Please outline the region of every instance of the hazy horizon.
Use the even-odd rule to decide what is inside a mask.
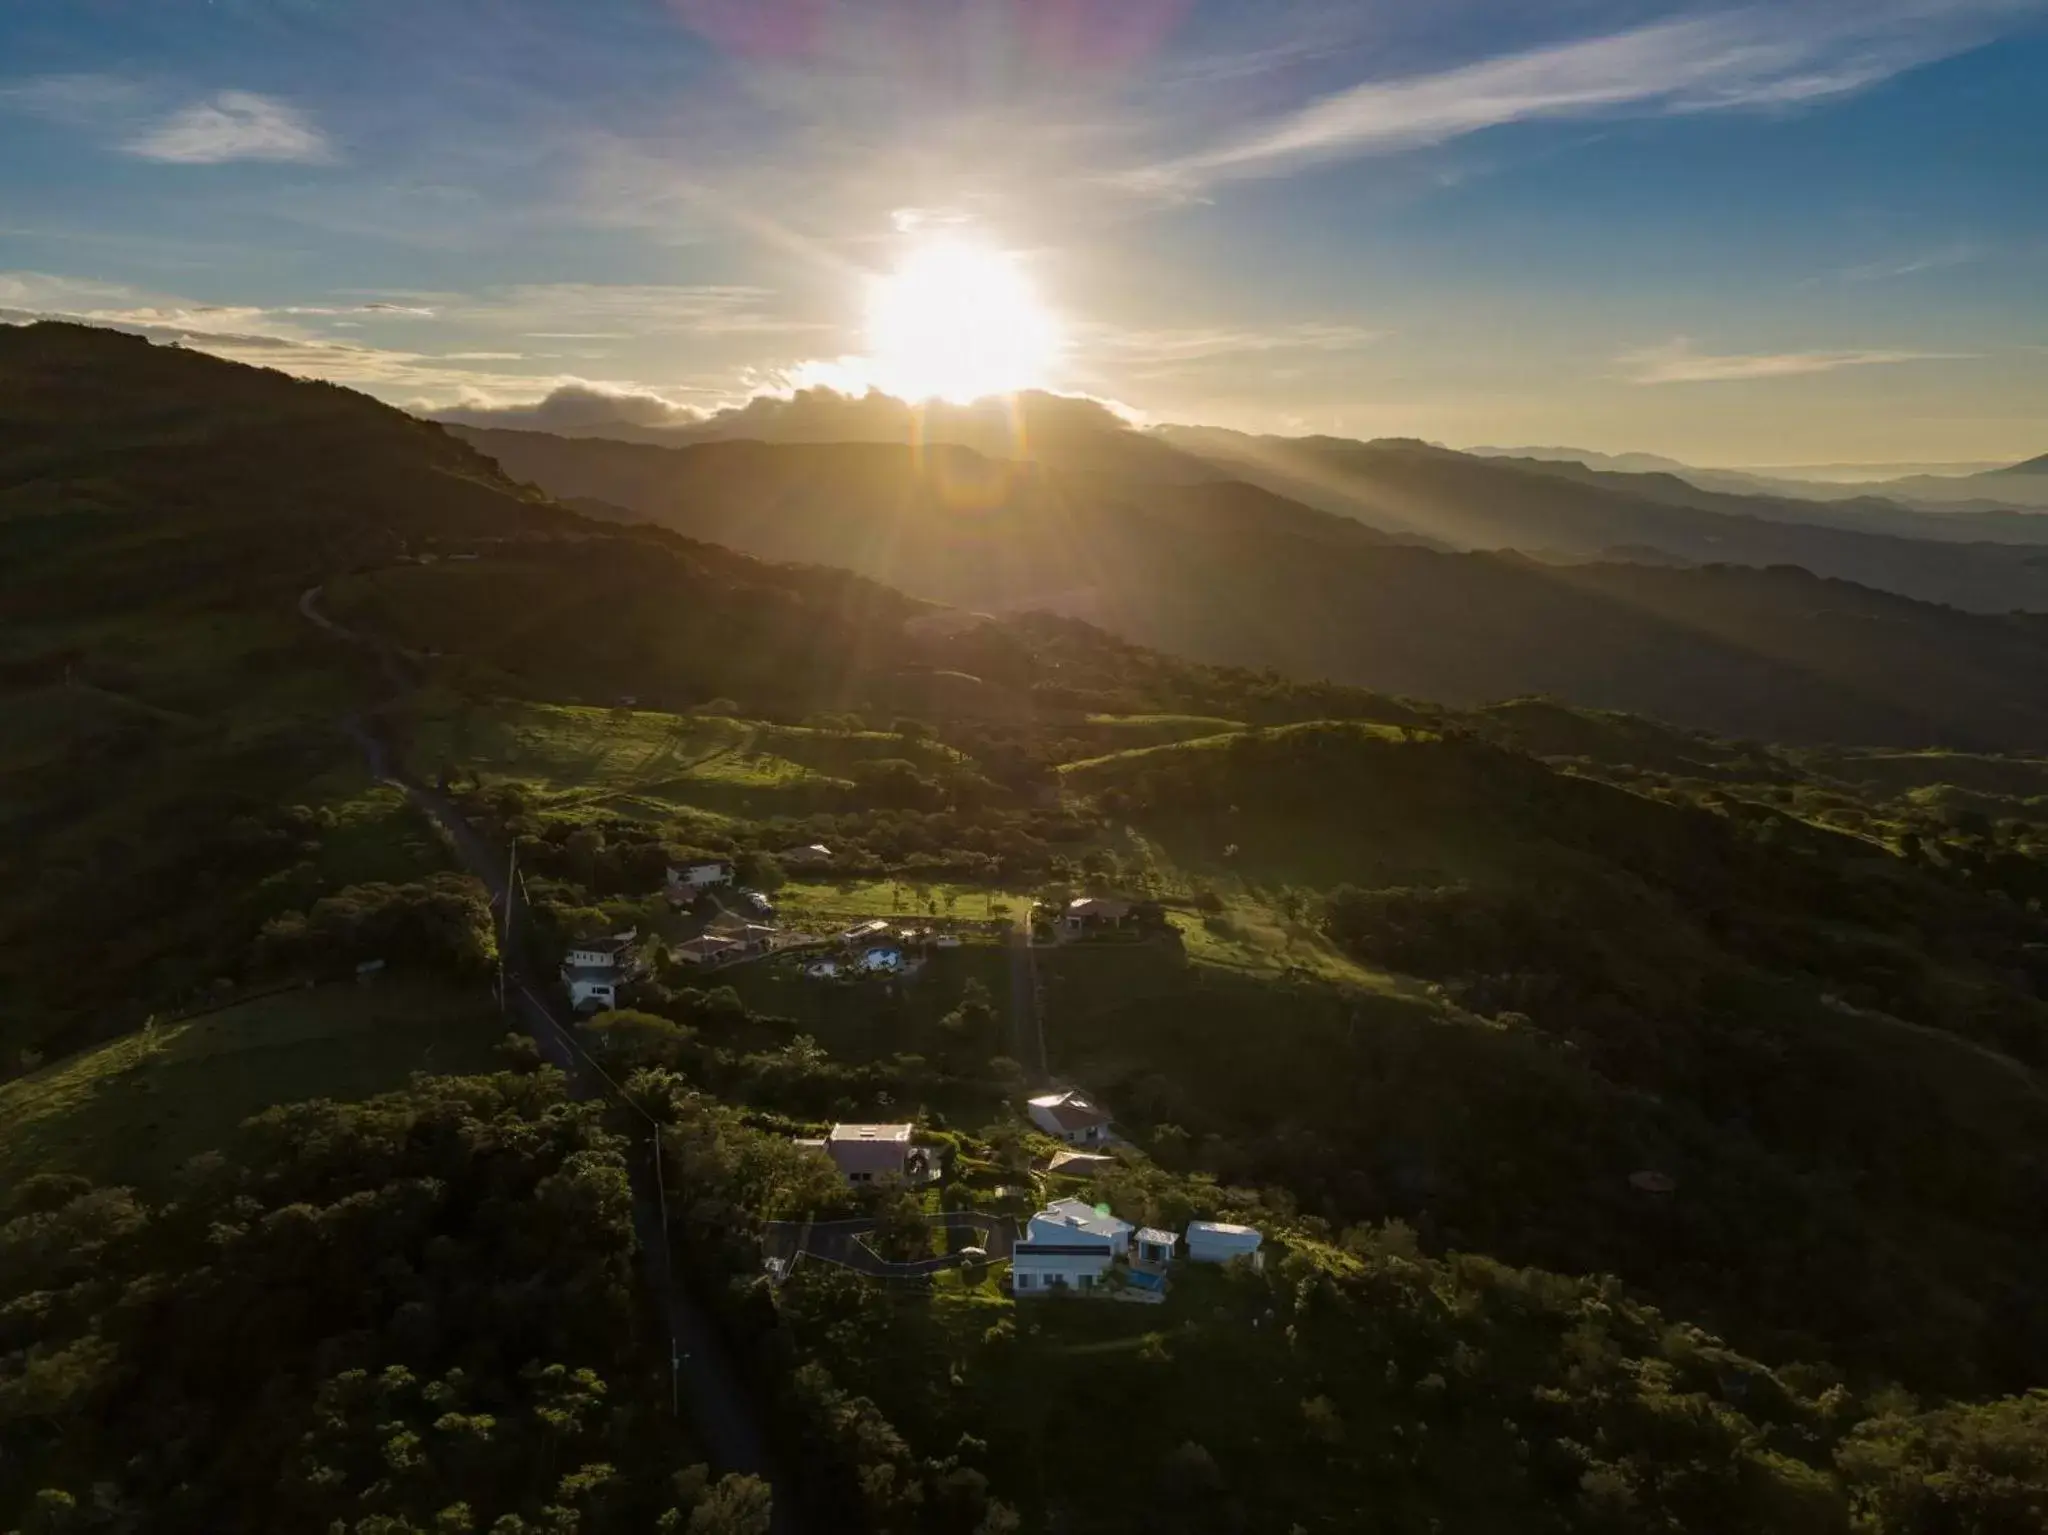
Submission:
[[[566,387],[617,396],[639,420],[678,419],[806,385],[958,393],[1033,385],[1115,401],[1143,417],[1251,431],[1649,452],[1704,466],[2011,463],[2048,448],[2048,304],[2034,276],[2048,237],[2042,0],[1813,0],[1757,9],[1674,0],[1601,0],[1550,16],[1485,0],[1413,14],[1300,0],[1262,8],[1189,0],[1083,0],[1051,10],[997,0],[823,8],[790,0],[609,0],[571,16],[533,3],[283,11],[244,0],[197,8],[20,6],[1,19],[0,128],[17,151],[0,163],[0,317],[76,316],[355,386],[416,410],[528,405]]]

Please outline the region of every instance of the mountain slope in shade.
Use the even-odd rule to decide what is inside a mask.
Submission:
[[[2048,563],[2038,550],[1954,539],[1984,536],[1975,524],[1957,529],[1936,515],[1876,503],[1831,508],[1803,500],[1710,492],[1670,474],[1612,474],[1565,462],[1484,459],[1414,442],[1255,438],[1203,429],[1172,429],[1170,439],[1270,489],[1395,532],[1423,532],[1453,547],[1521,549],[1583,559],[1630,547],[1647,547],[1689,563],[1788,564],[1924,600],[1984,611],[2048,610]],[[2048,519],[2013,524],[2013,532],[2048,541]]]
[[[531,433],[464,433],[510,473],[565,497],[592,497],[699,538],[723,540],[754,554],[842,565],[929,599],[979,609],[1040,608],[1089,619],[1140,643],[1202,659],[1465,704],[1540,692],[1737,735],[1784,740],[2006,746],[2048,744],[2048,619],[1974,616],[1790,569],[1668,569],[1596,564],[1557,569],[1511,555],[1457,554],[1394,543],[1354,522],[1240,484],[1164,487],[1076,479],[969,455],[851,445],[718,444],[663,450]]]
[[[2044,454],[2016,464],[1987,472],[1975,477],[1981,479],[2002,479],[2015,476],[2027,476],[2048,478],[2048,454]]]

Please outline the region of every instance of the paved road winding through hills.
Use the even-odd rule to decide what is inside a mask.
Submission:
[[[798,1535],[802,1527],[789,1479],[778,1472],[744,1379],[710,1316],[669,1269],[661,1208],[649,1191],[652,1167],[633,1167],[635,1229],[653,1286],[665,1296],[676,1381],[688,1412],[719,1470],[760,1475],[774,1488],[772,1529],[776,1535]],[[460,863],[485,885],[498,912],[524,918],[523,892],[508,879],[509,864],[447,796],[408,775],[370,718],[352,714],[341,726],[361,752],[372,776],[395,787],[448,833]],[[504,954],[504,1007],[525,1028],[547,1060],[564,1071],[577,1097],[594,1097],[612,1086],[557,1018],[516,951]],[[305,619],[334,637],[374,654],[397,699],[419,681],[404,658],[385,642],[338,623],[320,607],[321,586],[303,592],[298,607]]]

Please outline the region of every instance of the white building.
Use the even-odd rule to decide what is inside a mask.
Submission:
[[[1055,1202],[1030,1217],[1024,1241],[1013,1245],[1011,1278],[1013,1294],[1020,1298],[1062,1290],[1088,1292],[1104,1286],[1108,1274],[1128,1251],[1132,1226],[1075,1198]]]
[[[1041,1131],[1074,1145],[1093,1145],[1110,1139],[1112,1119],[1084,1091],[1066,1090],[1031,1098],[1027,1106],[1030,1119]]]
[[[1106,897],[1085,897],[1069,901],[1062,915],[1062,925],[1066,933],[1073,935],[1109,930],[1121,927],[1130,919],[1133,909],[1130,902]]]
[[[569,948],[561,968],[561,976],[574,1009],[618,1007],[620,989],[632,976],[634,969],[632,946],[636,933],[629,932],[604,938],[576,940]]]
[[[1027,1227],[1027,1240],[1033,1242],[1066,1243],[1077,1241],[1095,1241],[1109,1246],[1116,1257],[1127,1253],[1133,1226],[1112,1214],[1089,1205],[1081,1200],[1069,1197],[1055,1201],[1032,1216]]]
[[[670,900],[689,900],[703,890],[716,886],[730,884],[734,873],[732,863],[721,860],[716,860],[669,867],[665,876]]]
[[[1015,1244],[1012,1249],[1011,1278],[1012,1294],[1019,1299],[1060,1291],[1090,1292],[1104,1285],[1116,1258],[1107,1243],[1082,1241],[1068,1242],[1042,1242],[1035,1239]]]
[[[1230,1223],[1195,1221],[1187,1225],[1186,1236],[1189,1258],[1194,1262],[1227,1263],[1237,1258],[1245,1258],[1256,1264],[1260,1263],[1261,1234],[1256,1228]]]
[[[1132,1243],[1133,1262],[1163,1266],[1173,1262],[1178,1240],[1173,1232],[1152,1228],[1140,1228],[1134,1235]]]
[[[815,843],[803,846],[788,848],[776,855],[778,861],[786,867],[796,868],[825,866],[832,862],[833,854],[827,845]]]
[[[863,1184],[883,1179],[905,1179],[910,1172],[912,1156],[911,1138],[913,1127],[907,1123],[897,1124],[834,1124],[828,1134],[823,1149],[850,1183]]]

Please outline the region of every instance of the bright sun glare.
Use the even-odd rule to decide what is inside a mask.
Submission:
[[[907,400],[942,399],[958,403],[1045,385],[1060,344],[1058,327],[1012,256],[970,242],[946,240],[920,244],[892,273],[870,280],[866,320],[869,362],[875,386]]]

